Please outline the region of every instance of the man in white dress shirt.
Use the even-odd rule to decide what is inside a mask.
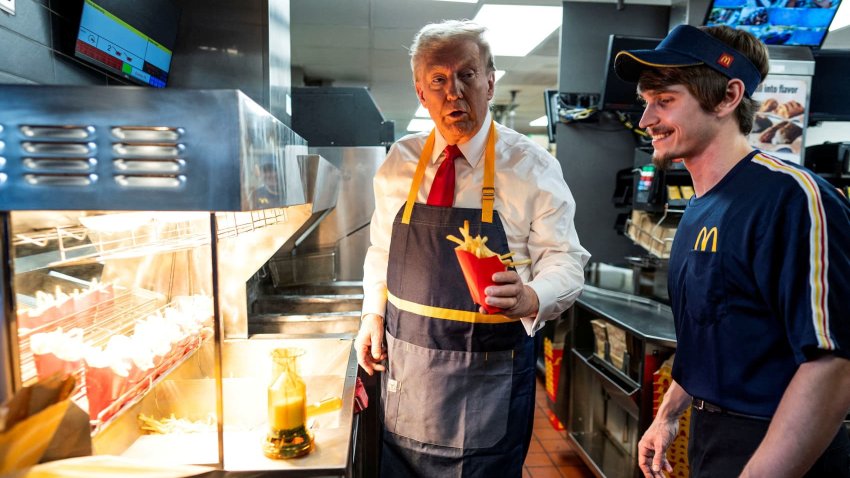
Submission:
[[[575,204],[556,159],[526,137],[493,121],[487,105],[494,95],[494,61],[481,27],[469,21],[449,21],[425,26],[416,36],[410,51],[416,95],[437,125],[432,132],[408,135],[394,144],[374,180],[376,209],[371,224],[371,244],[365,261],[363,319],[355,345],[359,363],[367,373],[382,372],[382,476],[520,476],[533,422],[535,356],[532,336],[546,321],[556,318],[578,298],[584,282],[582,270],[590,255],[579,243],[573,223]],[[531,262],[492,276],[494,284],[486,288],[485,304],[473,303],[447,234],[456,234],[466,220],[473,235],[488,236],[487,246],[498,254],[514,253],[512,260]]]

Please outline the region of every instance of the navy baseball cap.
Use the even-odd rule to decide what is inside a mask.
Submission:
[[[642,71],[647,68],[674,68],[704,65],[717,71],[730,79],[737,78],[744,83],[747,96],[751,97],[762,79],[757,67],[742,53],[700,29],[689,25],[679,25],[671,31],[663,41],[653,50],[642,50],[620,51],[615,58],[614,69],[618,76],[626,81],[637,82]]]

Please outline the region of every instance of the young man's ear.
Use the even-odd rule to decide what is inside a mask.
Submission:
[[[723,117],[734,113],[737,107],[743,99],[745,95],[745,84],[739,79],[735,78],[728,81],[724,97],[715,109],[718,117]]]

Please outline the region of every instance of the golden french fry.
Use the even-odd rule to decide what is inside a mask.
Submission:
[[[460,246],[462,246],[464,245],[464,241],[460,239],[455,236],[451,235],[447,235],[446,238],[451,241],[454,242]]]
[[[469,222],[470,221],[466,220],[464,221],[464,225],[461,229],[460,227],[459,230],[465,241],[471,240],[471,236],[469,234]]]
[[[469,221],[465,219],[463,227],[458,228],[463,238],[463,240],[453,235],[447,235],[445,238],[459,245],[456,249],[468,252],[479,258],[485,258],[494,256],[498,256],[502,263],[509,266],[522,265],[532,263],[528,259],[520,261],[513,261],[507,260],[515,254],[511,251],[501,256],[489,249],[486,245],[489,237],[477,235],[473,237],[469,231]]]

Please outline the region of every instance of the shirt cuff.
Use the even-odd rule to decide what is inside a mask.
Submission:
[[[375,314],[385,318],[387,298],[385,291],[383,294],[374,293],[365,295],[363,300],[361,318],[369,314]]]
[[[544,327],[546,321],[558,315],[553,314],[556,306],[557,294],[550,286],[544,282],[535,282],[533,281],[526,284],[537,294],[538,300],[538,311],[535,316],[525,317],[521,319],[528,335],[534,337],[535,333]]]

